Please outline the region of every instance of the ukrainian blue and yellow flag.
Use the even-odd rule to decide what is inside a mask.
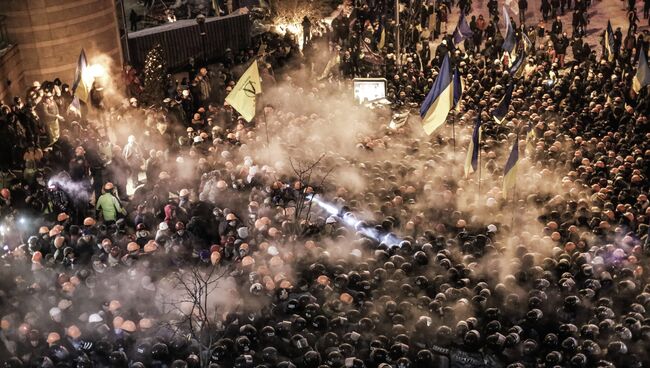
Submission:
[[[83,74],[85,73],[87,66],[87,61],[84,49],[82,49],[78,59],[78,63],[76,69],[74,82],[72,88],[73,95],[77,97],[81,101],[87,104],[89,99],[89,88],[86,84],[83,79]]]
[[[472,173],[477,171],[478,165],[479,147],[481,136],[481,127],[482,123],[481,116],[481,112],[479,112],[474,128],[471,141],[467,151],[467,155],[465,163],[464,170],[465,177],[467,177]]]
[[[379,23],[379,28],[376,33],[375,36],[377,43],[377,47],[378,51],[383,49],[385,45],[386,35],[385,28],[383,24],[384,23]]]
[[[82,117],[82,113],[81,108],[79,97],[75,95],[73,99],[68,107],[68,113],[72,114],[80,118]]]
[[[528,54],[530,50],[531,51],[533,47],[533,46],[532,42],[526,34],[525,32],[522,32],[522,36],[523,46],[524,53]]]
[[[457,25],[453,33],[453,41],[455,45],[459,44],[464,40],[469,38],[473,36],[473,32],[470,27],[466,20],[464,12],[461,11],[459,20]]]
[[[510,102],[511,104],[512,95],[514,88],[514,83],[511,83],[508,87],[504,96],[499,103],[499,105],[492,111],[492,115],[497,124],[502,124],[503,120],[507,114],[509,110]]]
[[[518,78],[522,75],[524,68],[523,69],[524,63],[525,58],[526,60],[526,56],[524,53],[520,53],[512,64],[512,65],[509,70],[510,75],[514,78]]]
[[[519,160],[518,138],[516,138],[513,147],[506,164],[504,171],[503,192],[503,197],[508,198],[509,194],[514,188],[516,184],[517,165]]]
[[[526,148],[525,150],[530,158],[532,155],[535,150],[535,148],[537,136],[533,126],[532,122],[530,122],[527,127],[526,132]]]
[[[454,107],[454,89],[453,76],[451,72],[450,56],[446,55],[441,65],[439,74],[434,83],[430,91],[426,97],[421,107],[420,112],[424,131],[429,135],[433,133],[444,124],[449,112]]]
[[[516,45],[515,31],[510,20],[510,17],[507,10],[505,6],[503,8],[504,17],[506,28],[506,33],[504,37],[504,41],[502,45],[502,49],[508,53],[512,53]]]
[[[462,95],[464,88],[464,84],[460,76],[458,69],[454,69],[453,84],[453,104],[452,108],[456,108],[458,110],[460,106],[459,103],[462,97]]]
[[[641,45],[639,52],[639,57],[637,71],[633,79],[632,85],[634,92],[638,94],[642,89],[650,84],[650,70],[645,53],[645,51]]]
[[[611,23],[608,19],[607,29],[606,27],[604,38],[605,53],[608,61],[610,62],[614,61],[614,34]]]

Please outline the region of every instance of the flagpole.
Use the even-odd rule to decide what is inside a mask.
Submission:
[[[517,179],[515,176],[515,182],[513,186],[513,196],[512,213],[511,226],[511,230],[515,229],[514,228],[515,222],[516,204],[517,200]]]
[[[454,163],[456,158],[455,156],[456,152],[456,148],[455,131],[455,119],[452,119],[452,139],[453,143]]]
[[[266,137],[267,147],[270,147],[269,139],[268,126],[267,110],[265,106],[263,110],[264,112],[264,117],[265,127]]]
[[[399,6],[399,0],[395,0],[395,7],[396,29],[396,53],[397,63],[396,63],[398,67],[401,66],[400,47],[400,27]]]
[[[515,221],[516,206],[517,198],[517,172],[515,172],[514,182],[513,187],[513,197],[512,212],[511,227],[511,231],[515,230],[514,229]],[[519,132],[517,132],[516,139],[518,143],[518,140]],[[517,142],[517,150],[519,149],[518,144]]]
[[[480,202],[481,196],[481,181],[482,167],[481,158],[482,154],[481,145],[481,134],[480,130],[481,128],[479,126],[478,143],[477,141],[478,151],[478,199]]]

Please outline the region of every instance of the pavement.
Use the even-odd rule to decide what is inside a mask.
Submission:
[[[600,41],[601,34],[610,19],[613,29],[620,27],[625,36],[629,23],[627,17],[627,0],[592,0],[592,4],[589,9],[590,22],[587,28],[587,34],[585,41],[591,46],[592,50],[596,50],[600,54],[601,50]],[[537,26],[539,22],[543,20],[542,15],[540,10],[541,0],[528,0],[528,10],[526,13],[526,26]],[[467,17],[483,14],[484,18],[489,19],[489,14],[487,8],[488,0],[474,0],[472,12]],[[643,19],[643,0],[637,0],[636,5],[637,13],[640,20],[638,28],[638,32],[650,29],[647,19]],[[459,19],[460,11],[456,5],[452,10],[452,14],[449,16],[448,33],[453,33],[455,27]],[[565,29],[570,37],[572,32],[572,11],[565,11],[565,13],[561,18]],[[432,53],[441,41],[442,37],[437,38],[439,39],[430,42]],[[510,15],[518,24],[519,16],[510,10]],[[553,20],[552,19],[545,23],[545,28],[550,31]],[[499,0],[499,7],[500,11],[505,4],[507,0]],[[512,7],[517,8],[517,0],[511,0]],[[567,52],[567,62],[572,57],[571,52]],[[499,29],[504,30],[503,18]]]

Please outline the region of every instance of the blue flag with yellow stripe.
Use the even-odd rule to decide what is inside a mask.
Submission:
[[[511,152],[506,163],[504,171],[503,192],[503,197],[507,198],[515,186],[516,182],[517,165],[519,160],[518,137],[515,141]]]
[[[503,120],[508,113],[510,104],[512,99],[512,95],[514,88],[514,83],[511,83],[508,87],[504,96],[499,103],[499,105],[492,111],[492,115],[494,119],[498,124],[502,124]]]
[[[378,28],[374,35],[375,41],[377,45],[377,49],[379,50],[383,49],[385,45],[386,35],[385,28],[383,24],[384,23],[380,23]]]
[[[523,71],[524,59],[525,61],[526,56],[524,53],[520,53],[512,64],[512,65],[509,70],[510,75],[514,78],[519,78],[521,75]]]
[[[459,105],[459,101],[461,100],[463,91],[463,83],[460,77],[460,73],[457,69],[454,71],[453,82],[453,104],[452,108],[457,108]]]
[[[453,41],[455,45],[459,44],[464,40],[469,38],[473,36],[473,32],[470,27],[466,20],[464,12],[461,12],[459,20],[457,25],[453,33]]]
[[[614,61],[614,34],[611,23],[608,19],[607,29],[606,27],[604,38],[605,54],[605,55],[608,61],[610,62]]]
[[[510,20],[510,17],[507,10],[504,5],[503,10],[506,28],[506,33],[504,37],[504,41],[502,45],[502,49],[507,52],[510,53],[513,51],[516,45],[515,31]]]
[[[73,84],[72,88],[72,92],[74,96],[78,97],[79,100],[87,104],[89,100],[89,88],[86,84],[83,78],[87,68],[87,61],[84,49],[82,49],[79,56]]]
[[[532,156],[534,153],[536,145],[536,140],[537,138],[535,130],[532,122],[529,122],[526,128],[526,145],[525,152],[526,152],[528,156]]]
[[[533,46],[532,42],[526,34],[525,32],[522,32],[522,36],[523,46],[524,53],[528,54],[531,50]]]
[[[480,139],[481,131],[480,133],[482,123],[481,112],[479,112],[474,128],[472,136],[468,150],[466,159],[465,163],[464,172],[466,177],[470,174],[477,171],[478,165],[478,160]]]
[[[427,95],[420,109],[420,115],[422,119],[423,129],[429,136],[444,124],[449,112],[454,107],[454,89],[453,76],[451,72],[450,56],[446,55],[440,68],[440,71],[430,91]]]
[[[634,92],[638,94],[642,89],[650,84],[650,68],[649,68],[644,48],[641,46],[639,51],[639,55],[637,71],[632,81],[633,87]]]

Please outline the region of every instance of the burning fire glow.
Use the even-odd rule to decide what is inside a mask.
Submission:
[[[86,86],[91,87],[93,83],[96,79],[100,81],[108,76],[106,69],[103,65],[99,64],[90,64],[84,69],[82,76],[83,81]]]
[[[277,9],[277,13],[273,16],[272,21],[273,27],[275,32],[282,36],[286,35],[288,33],[295,37],[301,51],[304,46],[303,44],[304,36],[302,24],[304,18],[307,17],[312,21],[312,25],[316,25],[315,19],[321,18],[313,5],[308,2],[292,1],[287,1],[286,3],[278,2],[278,4],[284,4]]]
[[[279,24],[275,24],[275,28],[277,33],[283,36],[287,33],[294,35],[299,46],[300,50],[302,50],[304,45],[303,44],[304,39],[303,36],[303,29],[301,23],[283,23]]]

